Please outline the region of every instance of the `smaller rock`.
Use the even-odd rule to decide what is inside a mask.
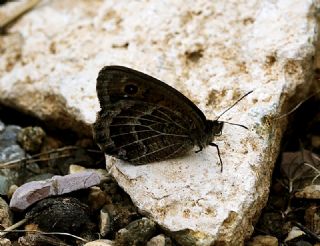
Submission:
[[[152,238],[148,241],[146,245],[149,246],[169,246],[173,245],[171,240],[170,238],[165,236],[164,234],[159,234],[161,235],[158,235]]]
[[[114,245],[113,241],[105,239],[99,239],[101,240],[97,240],[89,242],[83,245],[86,246],[112,246]]]
[[[43,141],[46,135],[45,131],[40,127],[28,127],[24,128],[19,132],[17,136],[17,140],[20,144],[24,150],[30,153],[36,153],[40,151]]]
[[[6,147],[17,143],[17,134],[21,131],[21,127],[20,126],[12,125],[7,125],[4,130],[0,133],[0,149],[4,147]]]
[[[156,233],[156,223],[153,221],[147,218],[141,218],[143,219],[136,220],[130,223],[127,227],[122,229],[117,232],[115,240],[115,244],[118,245],[145,245],[148,240]]]
[[[278,246],[278,239],[275,237],[267,235],[259,235],[254,237],[253,237],[250,242],[248,242],[247,246]]]
[[[111,219],[109,213],[103,207],[100,212],[100,221],[99,225],[100,231],[101,236],[104,237],[110,233],[111,231]]]
[[[69,173],[71,174],[85,171],[88,170],[84,167],[79,165],[71,164],[69,167]]]
[[[5,125],[1,120],[0,122],[0,133],[4,131],[5,127]]]
[[[284,242],[288,242],[292,240],[296,240],[296,239],[305,235],[305,232],[300,229],[301,228],[296,227],[292,227],[291,231],[288,233],[287,237],[284,241]]]
[[[95,172],[84,172],[80,173],[77,173],[64,176],[55,176],[50,179],[42,181],[33,181],[25,184],[19,187],[14,193],[10,202],[10,208],[19,210],[23,210],[27,208],[31,205],[38,201],[53,195],[60,195],[68,193],[76,190],[85,189],[100,183],[100,179],[99,175]]]
[[[3,200],[0,196],[0,223],[1,227],[6,228],[12,225],[12,216],[8,205],[5,200]]]
[[[0,238],[0,246],[12,246],[12,244],[10,240],[6,238]]]
[[[18,186],[14,184],[15,185],[11,185],[7,193],[8,198],[11,199],[14,193],[18,188]]]
[[[319,199],[320,197],[320,185],[310,185],[303,188],[303,189],[295,193],[295,197],[297,198],[314,199]]]
[[[0,195],[7,195],[8,192],[11,184],[10,183],[10,182],[6,176],[2,175],[0,175]]]
[[[12,144],[3,148],[0,147],[0,163],[4,163],[15,160],[19,160],[25,158],[25,152],[19,145],[15,144]]]
[[[5,169],[0,169],[1,181],[0,195],[7,195],[9,187],[12,185],[17,184],[23,180],[21,176],[21,170],[3,168]],[[1,146],[1,139],[0,141],[0,165],[4,165],[12,161],[18,160],[18,161],[24,158],[25,157],[25,153],[23,149],[18,145],[16,144],[12,144],[9,146],[4,146],[6,147]],[[20,165],[19,161],[17,164]],[[7,145],[7,143],[4,144]]]
[[[305,214],[304,217],[306,227],[312,231],[314,233],[318,235],[320,234],[320,209],[317,205],[312,204],[305,210]]]
[[[90,190],[88,197],[88,203],[89,203],[92,210],[96,210],[100,209],[105,205],[106,201],[106,196],[105,192],[103,192],[99,187],[93,186],[95,187],[91,187]]]

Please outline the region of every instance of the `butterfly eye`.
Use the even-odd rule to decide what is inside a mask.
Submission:
[[[130,94],[128,95],[132,95],[136,93],[137,93],[138,89],[138,88],[137,86],[132,84],[127,84],[129,85],[126,85],[124,89],[125,93]]]

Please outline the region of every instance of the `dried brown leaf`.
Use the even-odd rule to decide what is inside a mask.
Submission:
[[[316,184],[320,184],[320,179],[317,178],[320,176],[320,160],[319,156],[312,152],[308,150],[301,150],[303,151],[291,152],[284,152],[282,155],[281,169],[282,173],[286,176],[287,180],[287,185],[290,192],[298,190],[303,188],[309,185]]]

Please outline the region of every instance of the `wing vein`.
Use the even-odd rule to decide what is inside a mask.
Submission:
[[[190,136],[187,135],[179,134],[166,133],[159,131],[156,130],[151,128],[150,126],[138,124],[112,124],[114,125],[110,125],[110,127],[113,126],[113,127],[116,126],[142,126],[147,128],[151,130],[150,131],[153,131],[160,134],[156,135],[154,136],[164,135],[169,136],[186,137],[186,138]],[[138,131],[133,131],[135,132],[131,132],[129,133],[134,133]],[[144,131],[148,131],[149,130],[142,130]],[[122,133],[125,134],[130,134],[128,133]],[[144,140],[146,139],[141,139]]]
[[[139,131],[134,131],[123,133],[118,134],[114,135],[110,135],[110,137],[116,137],[126,135],[135,133],[148,132],[153,132],[153,130],[141,130]]]
[[[174,123],[171,118],[168,120],[172,120],[170,121],[168,121],[164,118],[148,113],[148,111],[145,112],[143,111],[132,109],[129,110],[134,111],[142,114],[139,116],[143,116],[146,115],[151,117],[155,119],[155,120],[159,120],[163,121],[167,123]],[[107,110],[109,111],[107,112],[113,112],[118,113],[118,111]],[[148,120],[152,121],[150,119],[142,118],[144,120]],[[124,117],[122,116],[115,116],[118,117]],[[138,117],[133,117],[132,115],[132,118],[136,118]],[[125,117],[129,117],[131,116],[127,116]]]
[[[169,121],[173,122],[173,123],[183,129],[187,130],[185,127],[179,124],[175,121],[173,121],[171,117],[165,113],[159,110],[158,112],[166,116],[167,118],[168,120],[169,118]],[[169,111],[174,112],[172,111],[168,109]]]
[[[126,119],[137,119],[141,120],[139,119],[151,122],[159,123],[163,123],[161,122],[149,119],[143,118],[139,118],[132,116],[117,116],[113,118]]]
[[[182,144],[180,143],[175,143],[164,147],[148,153],[138,157],[130,160],[131,161],[133,161],[141,159],[143,157],[145,157],[149,155],[153,154],[162,150],[173,146],[178,144]],[[179,147],[178,151],[180,149]],[[177,151],[173,152],[176,153],[176,152]],[[171,153],[170,155],[172,155]]]

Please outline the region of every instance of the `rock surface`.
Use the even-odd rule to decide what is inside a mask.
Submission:
[[[247,125],[249,131],[226,124],[222,135],[215,140],[221,151],[225,171],[221,173],[215,148],[208,148],[197,154],[191,153],[183,158],[141,166],[133,166],[107,157],[107,165],[113,175],[143,214],[154,220],[164,229],[173,232],[172,236],[182,245],[209,245],[215,243],[238,245],[252,232],[252,225],[266,202],[272,169],[277,156],[282,133],[286,124],[285,118],[277,119],[279,115],[284,114],[308,94],[312,87],[313,58],[315,54],[314,44],[317,34],[315,12],[316,8],[311,1],[292,0],[264,1],[253,0],[245,1],[218,1],[214,3],[203,0],[195,2],[173,1],[94,1],[56,0],[41,4],[17,21],[11,28],[8,36],[0,36],[0,102],[32,114],[59,127],[72,129],[83,134],[90,135],[90,124],[94,121],[98,106],[95,90],[95,79],[99,70],[105,65],[117,64],[129,66],[150,74],[173,86],[195,102],[210,119],[214,119],[238,98],[250,90],[255,91],[220,119]]]

